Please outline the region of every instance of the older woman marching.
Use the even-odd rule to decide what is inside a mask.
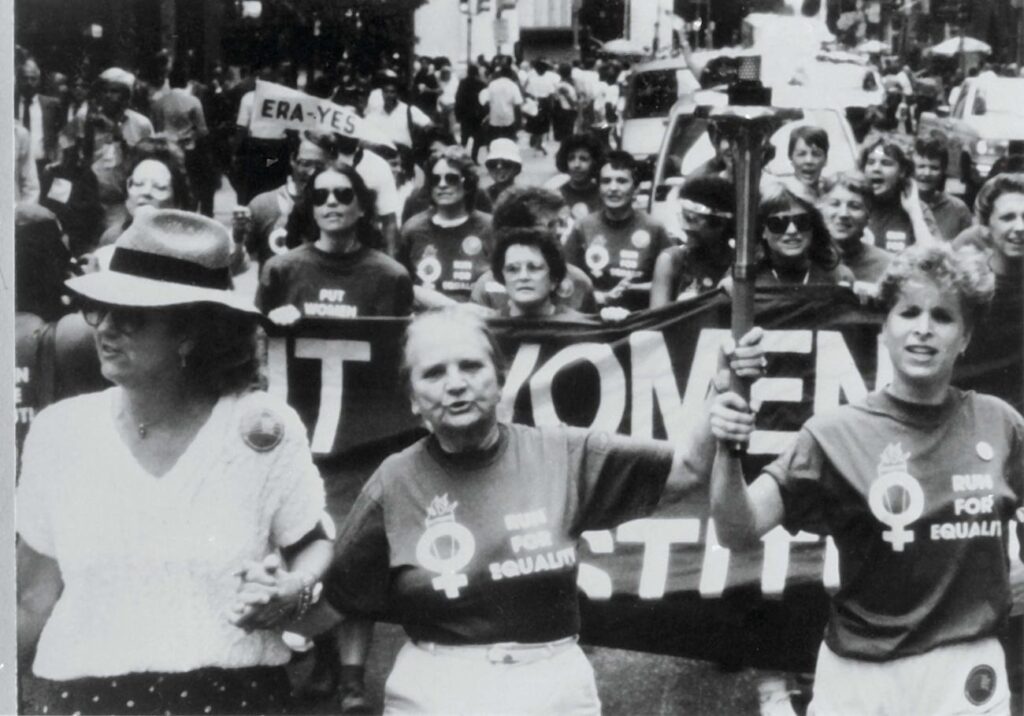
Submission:
[[[26,659],[35,647],[32,669],[43,685],[35,709],[43,713],[280,713],[290,690],[285,665],[291,654],[281,637],[281,627],[310,606],[332,550],[322,519],[325,495],[300,420],[290,408],[253,388],[257,378],[256,309],[230,290],[231,238],[221,224],[197,215],[173,210],[144,209],[117,242],[109,270],[68,280],[93,330],[102,373],[115,387],[57,403],[38,414],[27,437],[18,492],[19,655]]]
[[[384,462],[368,482],[343,526],[324,593],[338,611],[395,619],[413,640],[401,650],[385,689],[385,713],[522,713],[595,714],[600,708],[591,667],[576,643],[580,620],[576,588],[576,544],[583,530],[605,528],[652,511],[665,489],[683,490],[703,480],[714,448],[705,426],[680,447],[566,427],[537,428],[498,422],[497,409],[502,387],[501,361],[494,339],[482,321],[462,306],[429,312],[413,320],[406,335],[405,369],[413,413],[425,422],[432,434]],[[757,331],[745,337],[732,363],[739,375],[758,376],[763,361]]]
[[[802,529],[832,536],[838,549],[841,587],[832,599],[830,616],[818,657],[811,714],[1010,714],[1004,651],[997,638],[1011,607],[1005,528],[1009,519],[1024,502],[1024,418],[997,398],[951,388],[954,363],[970,342],[971,332],[993,292],[993,277],[976,251],[954,254],[947,246],[912,247],[892,261],[881,283],[881,299],[888,308],[882,335],[893,369],[892,383],[862,400],[808,420],[791,447],[748,486],[737,459],[726,459],[720,448],[711,483],[712,512],[721,542],[732,549],[759,544],[759,538],[779,524],[794,533]],[[712,426],[721,441],[754,422],[742,398],[727,392],[713,408]]]

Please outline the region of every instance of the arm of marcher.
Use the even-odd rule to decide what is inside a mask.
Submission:
[[[663,500],[670,501],[677,499],[694,487],[707,482],[712,471],[716,456],[716,441],[745,444],[754,428],[753,415],[746,419],[725,421],[720,419],[716,430],[713,424],[714,409],[717,405],[722,393],[727,391],[731,373],[747,380],[755,380],[763,374],[766,362],[761,344],[763,333],[762,329],[755,327],[742,337],[737,345],[727,344],[720,355],[720,369],[706,399],[700,420],[694,430],[676,447],[671,470],[667,480]]]
[[[42,630],[63,589],[63,582],[59,566],[55,559],[37,552],[22,539],[17,543],[16,558],[17,582],[17,651],[19,664],[27,670]]]
[[[414,302],[414,310],[419,311],[434,308],[438,308],[456,304],[456,301],[433,289],[418,285],[413,286]]]

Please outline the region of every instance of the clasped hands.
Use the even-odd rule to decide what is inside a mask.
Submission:
[[[233,574],[240,579],[235,601],[228,611],[228,618],[231,623],[247,631],[276,628],[290,621],[297,614],[304,585],[301,573],[286,571],[279,555],[271,553],[261,561],[246,560],[241,568]]]
[[[722,366],[715,378],[716,395],[710,409],[710,424],[713,435],[720,441],[734,445],[747,443],[754,428],[756,408],[752,407],[745,399],[729,389],[730,372],[743,379],[752,381],[761,377],[764,373],[767,363],[761,343],[764,333],[760,327],[754,327],[736,342],[730,338],[722,348]]]

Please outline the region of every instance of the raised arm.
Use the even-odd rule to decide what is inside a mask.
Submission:
[[[753,419],[746,420],[720,421],[716,429],[713,411],[721,397],[719,393],[727,390],[730,372],[746,380],[755,380],[763,374],[765,363],[761,341],[763,337],[762,329],[755,327],[740,339],[736,346],[727,346],[720,356],[720,369],[706,400],[701,419],[693,432],[687,436],[682,444],[676,446],[672,467],[666,485],[666,500],[677,498],[696,485],[707,482],[716,458],[716,438],[735,443],[746,443],[753,428]]]
[[[716,396],[711,410],[710,425],[717,444],[711,475],[710,495],[711,516],[714,520],[718,537],[723,545],[732,549],[747,549],[758,544],[760,537],[783,521],[784,510],[780,489],[775,480],[768,474],[761,474],[750,486],[746,484],[741,460],[732,448],[737,443],[746,444],[754,427],[754,414],[747,403],[735,393],[729,392]]]

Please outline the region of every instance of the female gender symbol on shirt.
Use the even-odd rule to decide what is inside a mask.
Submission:
[[[460,588],[467,586],[468,578],[459,572],[469,564],[475,552],[475,537],[465,526],[455,522],[454,512],[459,502],[449,502],[447,494],[442,497],[435,497],[427,511],[426,530],[417,542],[416,557],[421,566],[440,575],[432,580],[434,588],[445,593],[447,597],[454,599],[459,596]]]
[[[417,266],[417,275],[424,284],[431,285],[437,282],[441,275],[442,269],[440,261],[433,255],[423,257]]]
[[[598,237],[598,239],[588,247],[585,253],[585,263],[595,277],[599,277],[603,274],[603,270],[607,267],[610,261],[610,256],[605,244],[603,237]]]
[[[906,526],[919,518],[923,512],[925,501],[923,491],[918,481],[906,472],[892,472],[887,473],[872,483],[869,493],[869,505],[872,512],[877,519],[892,528],[882,532],[882,539],[891,543],[894,551],[902,552],[905,544],[914,541],[914,534],[912,530],[907,530]]]

